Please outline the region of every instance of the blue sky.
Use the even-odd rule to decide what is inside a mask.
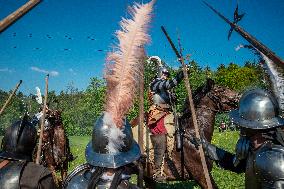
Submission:
[[[47,72],[51,72],[49,83],[49,89],[58,92],[65,89],[69,83],[73,82],[75,87],[84,90],[89,83],[91,77],[102,77],[106,54],[111,48],[111,44],[115,42],[114,33],[119,27],[118,23],[123,16],[128,17],[126,7],[133,4],[132,0],[52,0],[43,0],[41,3],[0,34],[0,90],[11,90],[19,80],[24,80],[20,90],[26,93],[35,93],[35,87],[44,88],[44,78]],[[230,41],[226,40],[229,26],[204,5],[201,0],[157,0],[155,7],[154,16],[150,31],[152,42],[147,47],[147,55],[158,55],[169,65],[175,67],[179,66],[174,54],[160,29],[161,24],[165,27],[176,44],[178,32],[184,49],[184,54],[192,54],[191,58],[196,61],[202,66],[209,66],[214,70],[222,63],[226,65],[231,62],[242,65],[245,61],[254,59],[250,52],[244,49],[238,51],[234,49],[240,44],[247,44],[237,33],[233,33]],[[239,24],[282,58],[284,57],[284,41],[283,37],[284,29],[284,0],[279,0],[207,0],[210,4],[231,20],[237,1],[240,13],[245,12],[245,16]],[[0,19],[2,19],[26,2],[26,0],[0,0]]]

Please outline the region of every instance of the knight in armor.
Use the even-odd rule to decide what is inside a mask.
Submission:
[[[125,118],[123,127],[120,129],[115,126],[109,113],[104,112],[96,121],[93,130],[92,139],[88,144],[85,151],[85,155],[87,163],[79,166],[72,172],[67,177],[64,183],[64,188],[71,189],[109,189],[107,188],[116,189],[134,189],[139,187],[129,182],[133,162],[140,158],[141,153],[138,145],[133,138],[131,127],[127,120]]]
[[[207,142],[203,138],[202,144],[206,154],[222,168],[238,173],[245,172],[245,188],[255,189],[264,188],[284,188],[284,131],[283,133],[284,119],[279,116],[280,109],[278,103],[274,95],[265,90],[259,89],[255,89],[247,92],[241,97],[239,104],[239,109],[230,112],[230,116],[240,128],[240,137],[236,145],[235,154],[230,153]]]
[[[166,180],[163,175],[163,166],[162,166],[165,154],[170,156],[174,146],[174,135],[175,131],[174,122],[174,117],[172,113],[172,108],[174,105],[176,99],[174,94],[171,90],[179,84],[183,80],[184,76],[182,70],[178,72],[176,77],[172,79],[169,79],[170,74],[166,67],[161,66],[159,70],[158,75],[150,84],[151,99],[152,103],[148,113],[148,118],[147,123],[150,130],[151,134],[150,138],[154,149],[154,173],[153,177],[157,182]],[[158,64],[161,65],[161,60],[158,56],[154,56],[149,59],[152,61],[158,61]]]
[[[49,170],[41,165],[36,164],[32,162],[32,158],[33,152],[35,148],[37,139],[37,134],[36,130],[34,126],[29,120],[28,116],[26,114],[21,120],[17,121],[7,128],[1,144],[0,161],[0,183],[1,189],[16,189],[20,188],[27,189],[54,189],[55,187],[54,181],[52,176]]]

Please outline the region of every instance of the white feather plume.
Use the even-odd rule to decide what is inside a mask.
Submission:
[[[39,87],[36,87],[36,100],[38,104],[42,104],[42,97],[41,92]]]
[[[158,66],[163,66],[162,63],[161,58],[158,56],[152,56],[148,58],[147,61],[148,63],[152,61],[152,59],[156,59],[158,63]]]
[[[111,154],[115,154],[119,152],[121,148],[125,145],[123,140],[125,136],[125,135],[123,132],[124,127],[118,128],[113,121],[112,117],[108,112],[104,112],[103,115],[103,121],[104,125],[108,128],[104,131],[104,135],[108,140],[108,145],[106,146],[106,150]]]
[[[269,77],[270,83],[274,94],[277,100],[280,110],[280,116],[284,117],[284,69],[276,64],[270,59],[256,48],[254,46],[250,45],[239,45],[240,48],[246,48],[253,51],[253,52],[259,59],[262,64],[262,66],[267,73]]]
[[[282,117],[284,114],[283,114],[284,112],[284,72],[283,68],[274,63],[266,56],[263,53],[259,52],[265,62],[264,67],[266,68],[267,72],[269,75],[271,82],[274,94],[276,97],[281,111]]]

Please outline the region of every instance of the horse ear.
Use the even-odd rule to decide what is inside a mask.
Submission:
[[[213,87],[214,88],[215,83],[213,79],[209,78],[208,78],[206,82],[206,86],[210,91]]]

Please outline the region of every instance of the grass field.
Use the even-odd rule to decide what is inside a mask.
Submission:
[[[212,174],[219,188],[224,189],[240,189],[244,188],[244,174],[237,174],[227,171],[221,169],[215,165],[212,171]],[[88,142],[90,141],[91,137],[87,136],[84,137],[80,136],[73,136],[69,137],[71,148],[72,153],[76,158],[70,165],[69,172],[71,171],[78,165],[85,163],[85,148]],[[235,145],[238,139],[238,132],[228,132],[223,133],[215,132],[213,138],[212,143],[229,151],[234,152]],[[184,182],[174,182],[164,183],[157,185],[157,188],[164,189],[186,189],[195,188],[193,189],[201,188],[196,185],[194,181],[188,181]],[[132,182],[136,182],[135,176],[132,180]],[[0,139],[2,138],[0,135]]]
[[[244,188],[244,174],[237,174],[221,169],[215,165],[212,171],[212,174],[216,182],[221,189],[240,189]],[[73,170],[75,166],[76,166],[85,162],[84,152],[85,154],[85,148],[91,137],[83,137],[74,136],[70,137],[71,149],[72,153],[77,156],[76,160],[71,163],[69,170]],[[212,143],[229,151],[234,152],[235,145],[238,139],[238,132],[231,132],[229,131],[224,133],[214,132]],[[174,189],[197,188],[201,188],[196,185],[194,181],[188,181],[184,182],[177,182],[163,183],[158,185],[157,188]],[[132,181],[135,183],[135,177]]]

